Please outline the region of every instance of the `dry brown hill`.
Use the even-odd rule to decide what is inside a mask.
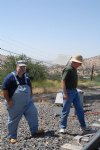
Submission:
[[[93,57],[86,59],[85,58],[82,66],[79,70],[81,74],[83,71],[83,75],[86,76],[90,76],[92,70],[93,68],[93,71],[94,75],[98,75],[99,74],[100,76],[100,55],[98,56]]]
[[[78,72],[80,76],[89,77],[91,74],[92,69],[94,66],[94,75],[100,75],[100,55],[98,56],[93,57],[85,59],[84,60],[84,61],[82,65],[78,70]],[[65,65],[53,65],[49,67],[48,68],[48,72],[51,74],[58,73],[56,72],[60,73],[62,72],[62,71],[65,67]],[[3,62],[6,58],[6,56],[5,55],[1,55],[0,53],[0,67],[3,63]]]
[[[98,56],[93,57],[85,59],[84,60],[84,61],[82,65],[78,70],[78,72],[80,76],[89,77],[91,74],[92,69],[94,66],[94,75],[100,75],[100,55]],[[62,70],[63,70],[65,66],[63,65],[54,65],[48,68],[48,72],[54,74],[52,73],[62,72]]]
[[[0,68],[6,58],[6,56],[5,55],[1,55],[0,53]]]

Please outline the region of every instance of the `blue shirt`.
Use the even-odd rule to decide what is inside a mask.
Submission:
[[[2,90],[8,90],[9,97],[11,98],[13,95],[18,86],[15,79],[14,75],[11,73],[7,75],[4,80],[2,86]],[[25,85],[26,84],[25,80],[25,76],[23,75],[24,76],[20,78],[17,74],[16,76],[20,84],[21,85]],[[29,85],[31,89],[31,87],[31,83],[29,78],[26,74],[27,85]]]

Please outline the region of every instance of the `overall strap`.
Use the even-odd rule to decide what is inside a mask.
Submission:
[[[25,83],[27,84],[27,79],[26,72],[24,75],[25,79]]]
[[[17,85],[21,85],[20,84],[15,74],[15,72],[12,72],[13,76],[14,75]]]
[[[20,84],[16,76],[15,72],[12,72],[13,76],[14,75],[17,85],[21,85]],[[26,74],[24,74],[25,80],[26,85],[27,83],[27,78]]]

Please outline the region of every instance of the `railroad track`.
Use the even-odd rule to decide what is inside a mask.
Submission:
[[[100,150],[100,130],[98,130],[94,135],[92,138],[81,150]]]
[[[67,143],[61,146],[61,150],[100,150],[100,127],[97,131],[95,130],[94,130],[89,133],[85,133],[82,135],[81,136],[79,135],[73,138],[73,141],[72,139],[71,144],[69,143]],[[100,119],[99,120],[100,122]]]

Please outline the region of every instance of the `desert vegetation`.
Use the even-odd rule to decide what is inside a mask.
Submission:
[[[16,66],[16,61],[20,59],[22,59],[26,61],[27,65],[27,72],[29,75],[32,82],[33,92],[34,93],[44,93],[57,92],[60,88],[61,90],[61,73],[65,66],[58,66],[60,65],[48,67],[44,65],[39,63],[40,62],[33,62],[31,58],[27,58],[27,56],[26,55],[16,56],[10,56],[12,55],[8,56],[7,55],[6,59],[3,59],[3,62],[0,67],[0,85],[2,85],[2,82],[4,78],[6,75],[14,70],[15,70]],[[99,65],[99,61],[95,63],[97,65],[97,69],[95,65],[95,68],[92,81],[91,80],[91,67],[93,63],[91,63],[90,67],[89,69],[89,65],[86,65],[87,60],[86,58],[86,62],[83,63],[83,65],[78,71],[79,76],[79,80],[78,87],[82,89],[96,86],[100,86],[100,80]],[[96,60],[99,60],[98,57],[96,57]],[[91,60],[90,62],[94,62],[90,59]],[[89,64],[88,62],[87,64]],[[88,70],[87,68],[88,66]],[[88,73],[85,73],[86,72]]]

